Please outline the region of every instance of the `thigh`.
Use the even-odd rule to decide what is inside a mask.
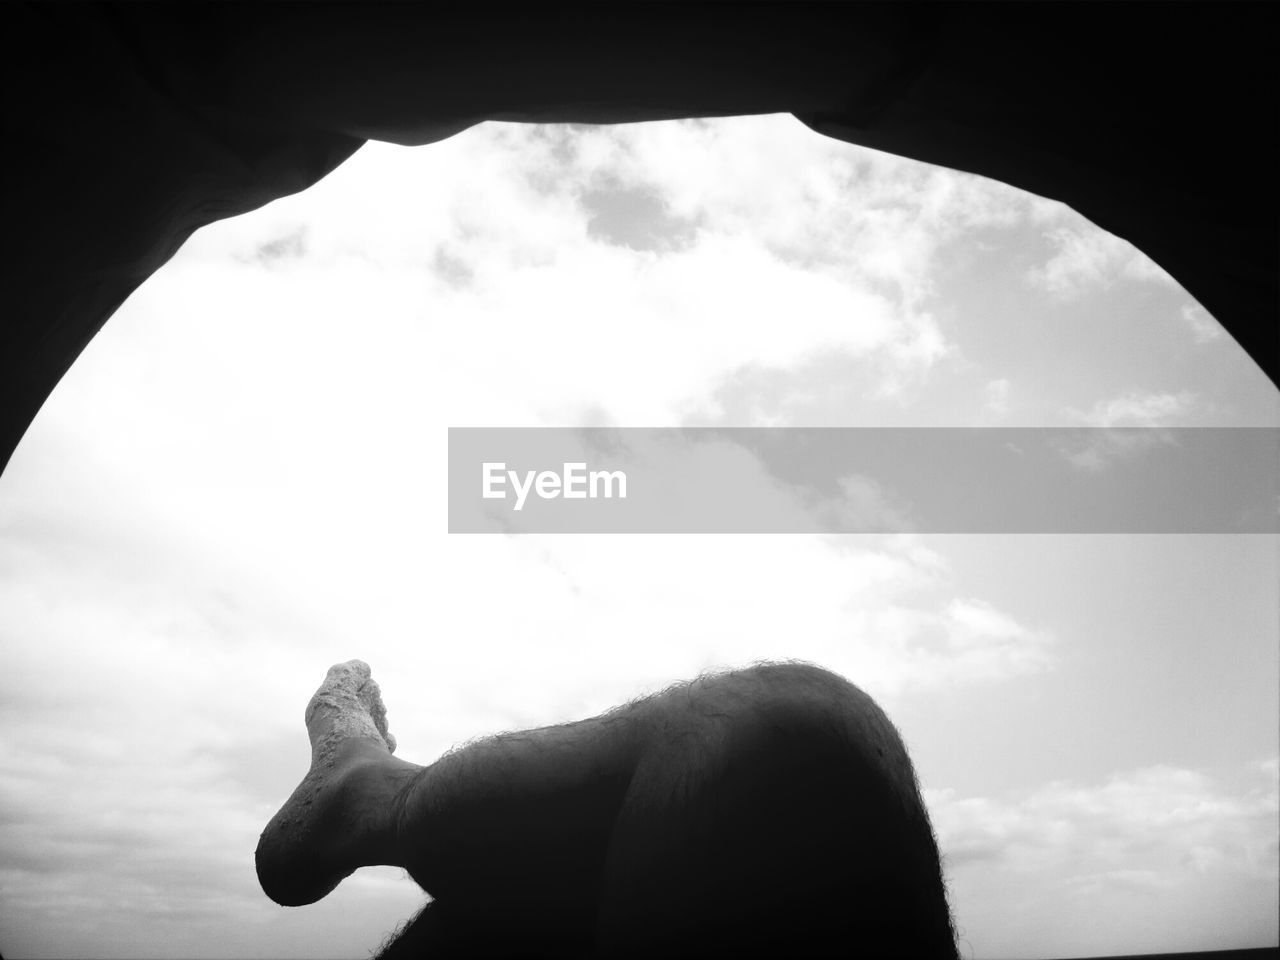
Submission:
[[[936,849],[902,741],[873,702],[849,683],[816,668],[785,665],[725,679],[720,690],[713,683],[689,698],[686,711],[643,754],[611,836],[598,921],[598,940],[604,956],[662,955],[676,950],[708,957],[765,954],[955,957],[954,946]]]

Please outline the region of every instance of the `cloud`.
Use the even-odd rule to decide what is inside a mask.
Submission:
[[[1049,260],[1027,272],[1026,281],[1064,300],[1077,297],[1092,289],[1109,286],[1121,278],[1141,281],[1174,284],[1168,274],[1130,243],[1098,228],[1080,218],[1075,218],[1078,222],[1050,229],[1044,236],[1057,251]]]
[[[1065,411],[1066,416],[1091,428],[1077,435],[1065,437],[1054,444],[1059,454],[1076,469],[1088,473],[1098,473],[1116,462],[1132,458],[1152,449],[1176,444],[1175,434],[1157,428],[1174,425],[1169,421],[1188,420],[1198,409],[1197,397],[1191,391],[1147,393],[1130,391],[1123,395],[1098,402],[1087,412],[1071,409]]]
[[[1069,867],[1069,877],[1089,877],[1089,882],[1138,867],[1150,873],[1157,864],[1164,871],[1220,869],[1267,876],[1274,859],[1274,815],[1278,810],[1276,784],[1254,774],[1255,785],[1239,796],[1226,793],[1202,772],[1157,765],[1119,774],[1096,786],[1057,781],[1023,794],[999,798],[958,798],[951,790],[931,793],[930,808],[944,853],[957,869],[969,862],[1001,860],[1016,872]]]
[[[575,141],[576,158],[587,174],[606,167],[624,182],[647,184],[662,194],[675,214],[727,232],[748,231],[785,259],[872,276],[903,288],[925,283],[928,258],[939,244],[976,225],[1009,224],[1029,214],[1034,198],[982,178],[925,166],[822,137],[813,138],[798,122],[769,117],[742,117],[727,121],[637,125],[626,128],[596,128]]]
[[[365,343],[385,329],[424,349],[398,351],[450,387],[456,407],[475,411],[479,422],[494,422],[492,397],[538,393],[540,410],[522,409],[517,422],[575,423],[587,406],[606,411],[615,422],[644,425],[675,424],[716,406],[714,392],[745,370],[793,372],[826,355],[862,364],[868,395],[895,395],[923,380],[951,348],[932,316],[918,307],[933,250],[968,222],[1005,216],[1000,193],[975,177],[952,185],[945,170],[921,178],[916,165],[867,153],[863,171],[853,178],[849,146],[821,138],[788,117],[573,129],[490,123],[422,152],[372,143],[308,193],[200,232],[170,267],[174,284],[213,284],[229,292],[240,281],[233,255],[306,226],[306,254],[285,277],[263,277],[252,287],[240,286],[250,302],[279,304],[270,327],[254,322],[255,336],[305,343],[312,360],[348,363],[361,360],[349,333],[336,345],[320,316],[360,317]],[[217,326],[252,312],[221,297],[190,305],[225,343],[237,333]],[[438,297],[429,316],[410,315],[407,308],[429,292]],[[441,340],[465,363],[432,364]],[[548,352],[541,343],[553,328],[566,347]],[[896,171],[892,190],[880,183],[882,166]],[[875,266],[898,243],[896,266]],[[536,371],[525,362],[533,350],[541,359]]]
[[[958,922],[983,928],[988,938],[974,948],[988,956],[1011,956],[1044,934],[1044,917],[1052,916],[1067,929],[1055,951],[1071,954],[1160,952],[1178,949],[1206,949],[1218,942],[1211,934],[1229,922],[1239,931],[1251,930],[1257,946],[1275,937],[1274,920],[1258,923],[1277,894],[1277,792],[1273,759],[1246,772],[1249,786],[1232,792],[1202,772],[1169,766],[1147,767],[1113,775],[1101,783],[1052,782],[1031,790],[992,797],[962,797],[950,790],[924,791],[946,865]],[[994,913],[982,892],[1002,891],[1000,906]]]
[[[908,643],[914,657],[914,668],[910,680],[912,686],[921,689],[953,683],[984,683],[1007,680],[1052,669],[1055,659],[1053,654],[1054,638],[1046,632],[1027,627],[983,600],[958,597],[949,600],[940,611],[907,614],[914,627],[907,630]]]
[[[987,382],[984,387],[984,409],[990,414],[997,417],[1003,417],[1008,413],[1011,387],[1010,380],[1003,378],[998,378]]]
[[[1180,316],[1190,329],[1194,340],[1198,344],[1204,344],[1221,339],[1225,332],[1220,324],[1201,307],[1195,304],[1189,303],[1183,305],[1180,311]]]
[[[588,236],[600,238],[607,242],[634,250],[657,252],[686,249],[696,241],[696,226],[693,222],[671,216],[660,194],[654,189],[617,187],[613,189],[596,189],[585,191],[580,195],[580,201],[589,216],[587,227]]]
[[[1149,393],[1131,391],[1120,396],[1097,402],[1089,412],[1071,411],[1074,417],[1089,426],[1101,428],[1118,427],[1145,427],[1170,426],[1172,420],[1187,419],[1195,408],[1196,395],[1188,391]]]
[[[247,769],[244,764],[265,758],[254,751],[254,710],[210,704],[207,682],[144,665],[139,658],[158,638],[153,635],[131,648],[105,623],[97,639],[112,644],[115,664],[105,657],[94,665],[94,685],[85,685],[73,711],[59,718],[46,705],[3,716],[10,735],[0,752],[0,844],[6,852],[0,866],[0,922],[7,952],[35,956],[233,956],[273,949],[286,953],[316,936],[315,929],[330,928],[330,947],[338,956],[366,949],[359,929],[344,931],[336,908],[369,910],[367,921],[388,929],[422,897],[401,881],[373,892],[346,891],[340,901],[310,912],[311,933],[270,907],[258,888],[251,858],[258,834],[281,795],[278,783],[271,799],[247,787],[243,777],[277,779],[282,771],[299,772],[306,762],[306,743],[298,728],[290,748],[271,758],[281,766]],[[254,677],[246,676],[242,689],[224,691],[224,698],[254,697]],[[228,675],[207,665],[204,672],[227,684]],[[90,649],[72,647],[71,656],[93,656]]]
[[[932,291],[931,276],[939,251],[965,231],[988,226],[1007,226],[1034,214],[1036,199],[985,179],[920,165],[817,136],[788,117],[743,117],[711,123],[701,121],[573,130],[547,127],[540,135],[546,163],[539,168],[543,189],[584,202],[592,213],[602,201],[634,208],[626,229],[665,237],[657,246],[637,234],[624,242],[634,249],[677,250],[717,249],[729,239],[767,254],[787,268],[824,276],[834,283],[878,297],[886,324],[874,343],[832,341],[813,345],[813,355],[834,351],[863,362],[868,396],[894,397],[917,385],[954,349],[935,320],[920,304]],[[774,359],[758,353],[750,360],[750,380],[778,369],[799,384],[799,368],[813,357]],[[749,364],[737,364],[720,374],[726,384],[738,380]],[[790,323],[802,318],[808,307],[800,300],[784,311]],[[745,280],[753,267],[746,263],[736,273]],[[709,307],[734,316],[730,304]],[[850,311],[849,325],[867,322]],[[690,258],[690,267],[703,270],[697,258]]]
[[[913,518],[909,506],[900,502],[871,478],[856,474],[839,477],[840,498],[820,504],[817,511],[827,529],[850,530],[881,530],[908,531],[918,527],[918,521]]]
[[[297,259],[305,256],[307,251],[306,239],[307,231],[306,226],[299,226],[288,233],[259,245],[251,256],[239,258],[255,261],[265,266],[269,266],[280,260],[289,259]]]
[[[1105,429],[1057,439],[1052,442],[1053,449],[1074,468],[1085,473],[1099,473],[1118,461],[1134,458],[1151,449],[1177,444],[1174,436],[1166,431],[1154,430],[1135,431],[1131,430]]]
[[[315,295],[291,307],[266,283],[257,294],[280,302],[280,336],[303,337],[288,328],[323,309],[360,317],[366,331],[417,326],[423,352],[403,348],[405,359],[440,354],[434,344],[448,342],[451,357],[478,357],[488,362],[418,372],[455,381],[457,407],[482,412],[493,403],[473,397],[477,387],[505,381],[531,394],[529,352],[554,327],[567,347],[543,359],[544,382],[574,384],[564,397],[541,397],[539,410],[519,409],[520,422],[573,423],[590,407],[623,424],[726,423],[737,414],[756,424],[833,423],[906,408],[942,370],[963,362],[956,335],[932,304],[940,271],[961,237],[1066,218],[1070,230],[1099,233],[1066,209],[982,178],[929,167],[816,135],[789,117],[744,117],[721,120],[591,127],[485,124],[422,151],[371,143],[309,192],[198,233],[176,269],[226,262],[226,252],[250,251],[306,227],[306,257],[290,262],[289,291],[307,285]],[[427,290],[439,295],[430,314],[408,317],[406,308]],[[208,312],[246,314],[245,308],[214,302]],[[227,286],[232,275],[219,270],[207,281]]]

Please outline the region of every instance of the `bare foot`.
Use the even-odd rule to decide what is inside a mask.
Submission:
[[[396,797],[422,768],[391,756],[396,743],[387,728],[385,707],[367,664],[354,660],[330,668],[323,683],[308,703],[304,717],[312,748],[311,766],[306,776],[262,832],[255,856],[259,880],[267,896],[284,906],[310,904],[324,897],[358,866],[395,862],[394,810]]]

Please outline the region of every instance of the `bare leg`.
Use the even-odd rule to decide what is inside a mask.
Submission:
[[[309,773],[264,830],[255,855],[263,891],[282,905],[301,905],[319,900],[359,866],[381,864],[404,867],[434,898],[544,894],[549,900],[596,883],[613,822],[635,765],[636,715],[628,708],[578,723],[496,736],[449,753],[426,768],[395,757],[378,688],[363,661],[332,666],[304,714],[313,752]]]
[[[491,738],[453,752],[426,768],[395,759],[380,699],[364,664],[355,661],[333,668],[307,710],[313,769],[264,832],[258,848],[258,872],[266,892],[280,903],[311,903],[361,864],[402,865],[435,899],[385,956],[634,956],[693,951],[705,956],[737,956],[765,949],[781,955],[820,952],[834,943],[875,956],[956,957],[936,846],[904,746],[887,718],[861,690],[825,670],[802,664],[769,665],[697,680],[590,720]]]
[[[261,835],[255,856],[259,880],[266,894],[281,905],[294,906],[315,902],[331,892],[343,878],[362,865],[397,864],[395,818],[398,797],[424,768],[391,756],[396,743],[388,730],[380,692],[365,663],[355,660],[331,667],[325,679],[308,704],[304,716],[313,751],[310,770]]]
[[[937,848],[904,744],[888,718],[867,695],[843,678],[809,664],[768,664],[697,681],[661,702],[666,734],[648,742],[616,822],[602,884],[595,945],[599,957],[702,956],[835,956],[953,960],[957,957]]]

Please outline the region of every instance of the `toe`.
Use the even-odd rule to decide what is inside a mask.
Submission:
[[[396,746],[395,737],[389,732],[386,709],[377,682],[370,677],[361,686],[359,692],[360,701],[377,731],[386,743],[389,750],[394,753]]]

